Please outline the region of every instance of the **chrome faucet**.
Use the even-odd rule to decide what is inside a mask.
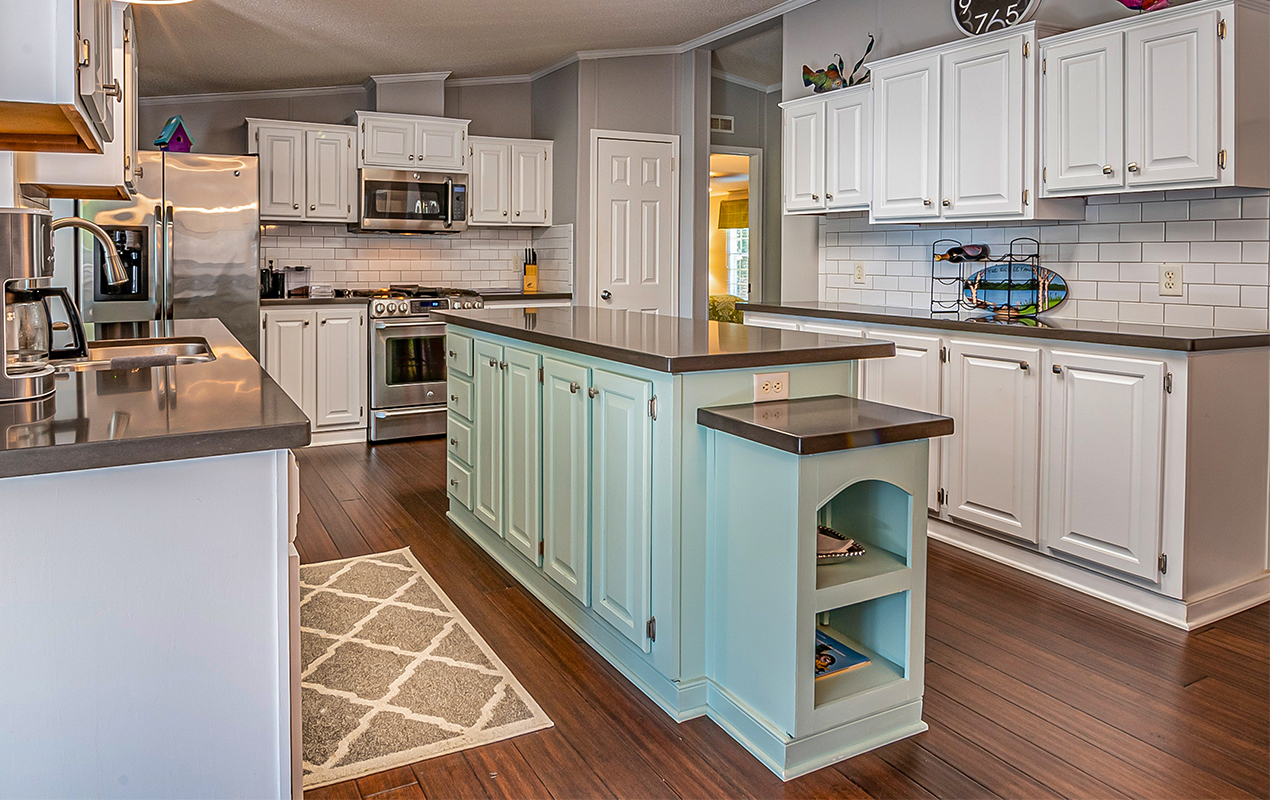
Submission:
[[[128,282],[130,277],[120,259],[114,242],[102,228],[91,221],[78,217],[66,217],[52,221],[51,226],[53,231],[66,227],[75,227],[85,230],[97,238],[102,245],[107,257],[107,283],[112,286],[117,286]]]

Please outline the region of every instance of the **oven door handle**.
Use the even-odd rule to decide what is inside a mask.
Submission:
[[[415,322],[400,322],[392,323],[376,322],[374,327],[378,330],[383,330],[391,328],[404,328],[408,327],[415,328],[424,328],[429,326],[433,326],[439,328],[444,328],[444,323],[439,323],[431,322],[427,323]]]
[[[439,413],[443,413],[447,410],[445,406],[437,408],[417,409],[413,409],[397,411],[375,411],[374,415],[376,419],[386,419],[396,417],[412,416]]]

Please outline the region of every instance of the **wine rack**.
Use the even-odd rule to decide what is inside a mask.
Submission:
[[[966,297],[965,286],[970,275],[990,265],[1024,264],[1030,266],[1032,275],[1036,275],[1040,268],[1040,242],[1034,238],[1021,237],[1011,240],[1007,254],[970,261],[953,262],[940,260],[936,257],[948,252],[952,248],[965,246],[960,241],[945,238],[935,241],[931,246],[932,275],[930,297],[930,310],[932,314],[949,313],[958,313],[963,310],[983,311]],[[1009,304],[1013,304],[1013,296],[1016,288],[1021,298],[1025,293],[1036,293],[1030,282],[1014,280],[1013,270],[1007,270],[1006,289]],[[953,294],[950,298],[946,292],[940,292],[938,287],[952,287]]]

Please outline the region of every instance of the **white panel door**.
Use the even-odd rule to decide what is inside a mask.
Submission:
[[[469,202],[472,224],[508,224],[510,220],[510,147],[504,142],[473,137],[471,144],[471,164]]]
[[[453,120],[428,119],[415,123],[417,153],[417,166],[428,169],[466,171],[467,159],[466,133],[467,123]]]
[[[948,454],[948,514],[953,518],[1034,543],[1038,541],[1040,422],[1040,387],[1037,372],[1041,365],[1041,350],[1030,347],[999,345],[953,340],[950,344],[949,402],[945,413],[955,419],[956,431],[944,441]]]
[[[940,56],[931,56],[875,69],[872,78],[874,89],[874,146],[872,219],[938,217],[940,138]]]
[[[514,143],[511,147],[511,168],[512,224],[525,225],[550,225],[551,169],[550,157],[551,149],[547,144]]]
[[[1129,161],[1128,186],[1217,180],[1221,176],[1218,164],[1219,138],[1219,87],[1218,36],[1219,10],[1211,10],[1132,28],[1126,33],[1125,74],[1126,156]]]
[[[986,216],[1023,213],[1025,88],[1023,51],[1027,36],[1019,35],[978,45],[965,47],[944,55],[941,69],[943,78],[943,107],[941,169],[942,213],[945,218]]]
[[[307,209],[305,213],[306,219],[328,221],[350,221],[354,219],[352,205],[352,183],[355,178],[352,156],[352,133],[348,131],[332,131],[310,130],[304,132],[305,137]]]
[[[1043,119],[1044,183],[1047,193],[1065,193],[1123,187],[1125,182],[1124,137],[1124,33],[1115,32],[1044,48],[1041,54],[1045,60]]]
[[[864,399],[936,414],[941,413],[940,349],[943,341],[938,337],[912,334],[900,334],[887,331],[867,331],[867,338],[890,341],[896,344],[896,354],[893,358],[869,359],[861,362],[865,376],[861,395]],[[938,509],[938,491],[940,487],[940,439],[931,439],[930,444],[930,466],[928,488],[928,508]]]
[[[652,383],[595,369],[592,380],[597,393],[592,411],[592,575],[593,589],[592,606],[598,615],[647,653],[652,649],[646,625],[651,615],[652,424],[648,413]]]
[[[590,382],[589,371],[583,366],[546,358],[543,365],[544,375],[542,419],[543,444],[542,463],[543,530],[544,546],[543,569],[545,574],[584,605],[589,604],[590,574],[589,512],[591,402],[588,396]]]
[[[304,131],[294,128],[263,126],[257,128],[257,150],[260,161],[260,217],[265,218],[300,218],[304,215],[305,187]]]
[[[1152,581],[1157,581],[1161,536],[1161,503],[1163,474],[1164,380],[1168,366],[1160,361],[1080,354],[1055,350],[1052,359],[1060,371],[1047,377],[1051,412],[1051,497],[1056,498],[1045,542],[1052,549]]]
[[[783,110],[785,118],[783,139],[784,159],[784,206],[786,211],[818,210],[825,207],[824,195],[825,167],[825,106],[822,101]]]
[[[598,142],[597,175],[591,176],[596,186],[596,217],[594,221],[596,249],[596,280],[594,304],[599,307],[667,313],[673,312],[674,283],[676,279],[677,221],[675,201],[679,189],[673,167],[674,147],[671,143],[602,138]]]
[[[315,416],[315,390],[314,369],[316,365],[316,336],[313,330],[317,315],[312,311],[271,310],[265,313],[263,352],[266,371],[312,421]]]
[[[314,427],[354,427],[365,424],[365,396],[367,389],[366,363],[368,358],[365,322],[366,309],[361,307],[336,307],[317,311],[316,358],[316,416],[313,421]]]
[[[362,122],[363,127],[362,144],[362,161],[366,166],[392,168],[403,168],[416,166],[416,136],[415,125],[413,121],[394,118],[374,117],[365,117]]]
[[[872,91],[844,92],[835,92],[827,98],[824,105],[826,138],[825,157],[825,207],[830,210],[867,207],[871,199],[872,137]]]

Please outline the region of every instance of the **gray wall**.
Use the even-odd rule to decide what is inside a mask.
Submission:
[[[710,136],[712,145],[764,148],[766,144],[766,116],[765,109],[767,96],[764,92],[717,77],[711,77],[710,109],[712,114],[728,115],[735,117],[735,130],[732,134],[712,132]]]
[[[532,92],[530,82],[519,83],[445,87],[444,116],[471,120],[469,131],[470,135],[522,138],[533,138]]]
[[[443,116],[446,103],[444,80],[433,77],[423,79],[401,80],[386,80],[382,82],[374,82],[370,108],[381,112],[436,116]]]

